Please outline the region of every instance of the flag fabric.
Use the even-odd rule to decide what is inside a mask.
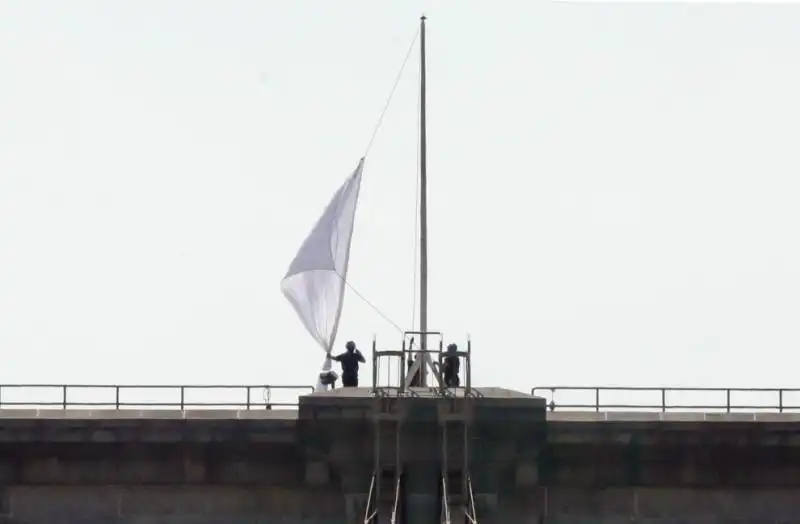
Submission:
[[[335,340],[343,306],[351,243],[364,162],[362,157],[355,170],[337,191],[298,251],[281,283],[281,290],[294,308],[304,326],[326,354],[321,374],[330,371],[332,364],[330,356]],[[317,389],[322,387],[319,375],[316,381]]]

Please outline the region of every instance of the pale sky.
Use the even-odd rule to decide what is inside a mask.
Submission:
[[[279,284],[294,254],[336,188],[352,172],[365,148],[423,12],[428,15],[430,268],[430,325],[459,343],[473,337],[474,383],[528,391],[535,385],[798,386],[795,354],[800,345],[800,249],[795,236],[800,219],[797,142],[800,134],[800,5],[611,4],[534,1],[328,1],[0,0],[0,383],[232,383],[311,384],[324,357],[280,292]],[[348,281],[396,323],[411,328],[413,299],[418,55],[415,49],[366,163]],[[347,295],[337,346],[353,338],[367,354],[374,333],[381,348],[396,348],[401,335],[351,292]]]

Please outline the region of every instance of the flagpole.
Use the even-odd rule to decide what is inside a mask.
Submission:
[[[420,48],[421,52],[420,73],[420,197],[420,326],[421,335],[420,346],[421,351],[427,350],[428,310],[428,265],[427,234],[427,152],[426,119],[426,68],[425,25],[426,18],[423,14],[420,20]],[[419,371],[420,375],[420,386],[427,386],[426,378],[427,372],[426,366],[422,366]],[[424,352],[421,356],[427,360]]]

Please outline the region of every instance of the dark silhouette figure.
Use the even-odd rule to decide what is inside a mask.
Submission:
[[[358,387],[358,379],[359,363],[365,363],[365,359],[353,341],[348,341],[346,345],[346,352],[340,354],[331,358],[340,363],[342,368],[342,373],[341,378],[343,387]]]
[[[448,345],[443,362],[443,378],[446,387],[459,387],[460,383],[459,373],[460,371],[460,358],[455,354],[458,350],[457,345],[453,343]]]
[[[409,383],[409,387],[421,387],[421,375],[424,370],[420,367],[414,374]],[[407,374],[410,374],[412,366],[413,366],[419,356],[414,357],[409,357],[407,361]]]

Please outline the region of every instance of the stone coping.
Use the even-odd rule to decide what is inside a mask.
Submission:
[[[193,409],[181,410],[91,409],[0,409],[0,426],[3,419],[28,420],[32,419],[45,420],[146,420],[269,420],[277,422],[295,422],[298,418],[298,411],[294,409],[279,409],[239,410],[227,409],[211,410]],[[800,413],[745,412],[739,413],[697,412],[626,412],[556,411],[547,413],[547,421],[552,422],[735,422],[741,423],[750,422],[800,422]]]
[[[288,421],[295,422],[299,416],[296,409],[279,409],[241,410],[225,409],[213,410],[193,409],[181,410],[173,409],[151,410],[123,409],[118,410],[110,409],[1,409],[0,413],[0,426],[3,419],[75,420],[234,420],[270,420],[278,422]]]

